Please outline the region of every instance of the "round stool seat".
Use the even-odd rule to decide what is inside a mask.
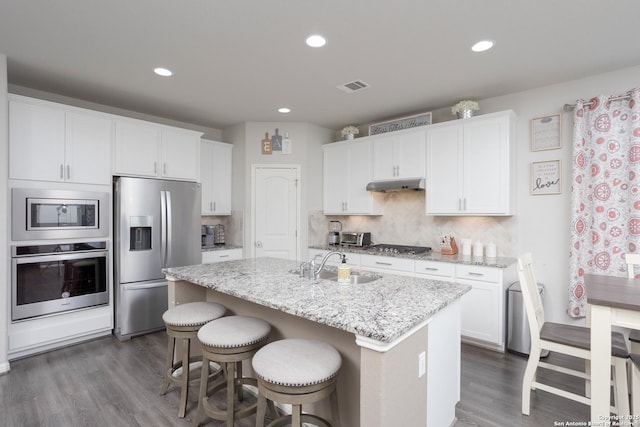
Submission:
[[[221,318],[209,323],[199,329],[197,336],[202,345],[211,347],[226,348],[237,348],[249,346],[263,341],[268,337],[271,327],[269,323],[261,319],[249,316],[236,315]]]
[[[306,339],[283,339],[269,344],[258,351],[253,359],[252,365],[257,376],[270,383],[286,386],[297,387],[307,386],[322,383],[336,376],[341,366],[341,358],[337,350],[325,342]]]
[[[192,302],[179,305],[164,312],[162,318],[167,326],[181,327],[200,326],[221,317],[225,314],[226,308],[220,304],[212,302]]]

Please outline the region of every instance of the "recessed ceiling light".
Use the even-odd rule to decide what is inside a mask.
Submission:
[[[306,40],[306,44],[311,47],[321,47],[325,45],[326,44],[326,40],[323,36],[319,35],[310,35]]]
[[[482,52],[491,49],[495,44],[495,42],[491,40],[483,40],[474,44],[471,49],[475,52]]]
[[[286,107],[283,107],[278,109],[278,112],[283,113],[289,113],[291,110],[290,109]]]
[[[172,71],[169,70],[165,68],[159,67],[157,68],[155,68],[154,71],[157,75],[165,77],[171,76],[173,74]]]

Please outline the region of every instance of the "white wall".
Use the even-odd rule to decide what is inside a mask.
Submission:
[[[0,299],[2,302],[0,304],[0,374],[4,373],[9,371],[8,352],[8,325],[10,301],[10,289],[8,285],[10,281],[8,245],[8,241],[9,220],[8,209],[0,209],[0,261]],[[5,200],[3,206],[9,206],[8,183],[8,116],[7,59],[5,55],[0,54],[0,200]]]
[[[233,143],[234,147],[233,176],[233,182],[234,194],[232,204],[234,210],[243,210],[244,246],[245,256],[250,256],[253,243],[251,239],[253,225],[250,217],[252,204],[251,195],[251,181],[252,165],[258,165],[274,164],[281,165],[301,165],[301,230],[299,230],[302,256],[306,258],[306,249],[308,245],[308,235],[307,219],[309,210],[322,209],[322,145],[332,141],[335,131],[307,123],[279,122],[247,122],[242,125],[238,125],[223,129],[222,136],[224,142]],[[277,127],[281,135],[288,133],[293,145],[292,155],[285,155],[280,152],[275,152],[270,155],[263,155],[261,151],[261,142],[267,131],[271,137]]]
[[[518,253],[532,252],[537,280],[546,285],[545,309],[548,320],[565,323],[579,322],[566,315],[569,272],[568,265],[570,222],[571,171],[573,114],[561,112],[564,104],[574,104],[578,98],[588,99],[598,95],[619,95],[639,85],[640,65],[612,72],[527,91],[480,101],[481,114],[508,109],[514,110],[519,116],[517,142],[517,213]],[[530,119],[557,113],[562,113],[563,133],[562,149],[536,152],[530,151]],[[530,195],[530,162],[560,159],[562,163],[562,195]]]

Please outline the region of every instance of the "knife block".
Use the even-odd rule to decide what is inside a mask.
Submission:
[[[458,248],[454,237],[451,237],[449,242],[448,244],[445,242],[441,242],[441,254],[446,255],[450,255],[457,254],[458,252]]]

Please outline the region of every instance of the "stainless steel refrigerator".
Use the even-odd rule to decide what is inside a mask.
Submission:
[[[124,177],[114,179],[114,249],[115,325],[114,334],[121,340],[164,328],[162,315],[168,306],[168,296],[167,283],[161,269],[167,267],[201,264],[201,239],[200,232],[201,194],[200,185],[196,183]]]

